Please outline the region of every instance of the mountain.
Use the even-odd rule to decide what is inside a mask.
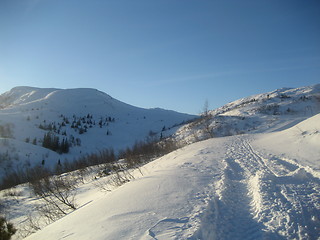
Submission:
[[[94,89],[65,89],[22,87],[16,87],[0,96],[0,160],[1,170],[0,176],[8,172],[12,169],[31,167],[42,164],[49,168],[66,161],[71,161],[84,156],[111,148],[116,152],[131,146],[137,141],[144,141],[148,138],[160,138],[160,135],[170,135],[178,125],[195,118],[195,116],[157,108],[153,109],[146,109],[135,107],[117,100],[105,93]]]
[[[203,117],[191,123],[185,125],[178,130],[176,134],[176,138],[182,141],[189,143],[213,137],[219,137],[249,133],[271,132],[285,129],[298,123],[320,112],[320,84],[316,85],[296,88],[282,88],[271,92],[255,95],[237,100],[227,104],[215,110],[207,111]]]
[[[141,239],[191,239],[320,239],[320,213],[320,164],[320,115],[319,111],[320,99],[320,85],[292,89],[281,89],[268,93],[253,96],[230,103],[218,109],[206,112],[202,117],[182,126],[178,126],[162,133],[167,134],[173,133],[176,139],[188,143],[186,146],[152,161],[139,168],[110,174],[107,169],[96,167],[64,174],[58,177],[65,180],[74,179],[73,191],[77,208],[62,217],[48,221],[48,210],[46,203],[33,194],[31,185],[23,184],[9,190],[0,191],[0,197],[8,218],[19,230],[13,239],[21,239],[25,237],[29,240],[46,239],[78,239]],[[50,99],[52,91],[65,91],[63,90],[47,90],[49,94],[34,98],[30,94],[23,97],[13,94],[11,100],[4,101],[3,117],[14,119],[24,113],[21,123],[32,122],[36,115],[30,116],[29,103],[40,102],[39,98]],[[53,116],[66,115],[62,105],[57,112],[47,111]],[[128,177],[121,186],[114,183],[117,177]],[[18,139],[7,139],[1,143],[7,147]],[[116,118],[111,118],[110,124],[117,124]],[[41,147],[30,144],[36,152]],[[11,134],[3,127],[3,134]],[[21,145],[27,144],[20,139]],[[86,112],[76,113],[82,116]],[[89,131],[78,136],[85,136]],[[31,120],[25,120],[29,115]]]

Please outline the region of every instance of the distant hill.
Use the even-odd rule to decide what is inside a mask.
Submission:
[[[137,141],[143,141],[149,138],[160,138],[161,132],[165,135],[174,132],[173,128],[184,122],[195,118],[195,116],[162,109],[145,109],[132,106],[115,99],[103,92],[93,89],[65,89],[22,87],[16,87],[11,90],[0,95],[0,163],[3,174],[11,169],[22,168],[43,164],[48,167],[55,166],[58,162],[71,161],[87,154],[101,151],[105,149],[112,148],[117,151],[133,145]]]

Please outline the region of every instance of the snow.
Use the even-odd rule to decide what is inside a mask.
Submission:
[[[212,129],[222,137],[209,139],[190,144],[153,161],[131,172],[135,178],[121,186],[104,185],[104,190],[98,185],[107,184],[111,176],[96,179],[94,170],[84,183],[77,185],[76,203],[78,207],[75,211],[48,225],[25,239],[31,240],[56,239],[80,240],[89,239],[138,239],[142,240],[161,239],[192,239],[320,239],[320,120],[318,96],[320,85],[296,89],[282,89],[266,94],[262,94],[240,100],[215,111],[211,118],[213,126],[218,119],[222,125]],[[9,220],[22,229],[26,226],[25,217],[41,202],[30,194],[27,185],[21,185],[15,188],[22,193],[12,201],[2,190],[0,194],[12,211],[8,213]],[[201,122],[194,122],[179,129],[175,137],[191,142],[205,137],[201,127]],[[256,111],[268,102],[278,102],[281,115],[266,114]],[[229,126],[238,135],[224,136]],[[20,239],[24,231],[20,231],[13,239]],[[286,112],[287,107],[293,108],[294,114]],[[306,106],[310,106],[308,114],[305,112]]]
[[[320,130],[318,115],[287,130],[272,134],[258,134],[235,136],[212,139],[192,144],[169,154],[146,165],[142,169],[143,175],[136,172],[136,179],[96,199],[95,194],[90,194],[91,202],[26,239],[38,239],[318,239],[320,235],[320,191],[320,179],[309,172],[318,173],[320,142],[313,142],[313,137],[307,138],[301,134],[295,137],[306,142],[310,142],[318,146],[306,150],[300,149],[300,157],[315,156],[311,161],[312,165],[303,166],[305,160],[299,158],[291,160],[291,150],[300,145],[300,141],[291,142],[291,148],[282,148],[281,153],[272,152],[268,154],[260,151],[269,147],[274,135],[278,134],[286,139],[285,135],[296,135],[296,127],[312,132]]]
[[[284,151],[288,153],[281,158],[286,158],[290,159],[294,163],[300,164],[305,167],[309,166],[316,170],[320,171],[320,150],[319,146],[320,140],[320,114],[318,114],[286,130],[278,132],[271,133],[264,136],[264,138],[257,140],[257,145],[264,146],[262,151],[267,152],[270,154],[274,154],[281,155]]]
[[[187,143],[189,143],[208,138],[208,135],[218,137],[249,133],[263,133],[283,130],[293,126],[302,121],[320,112],[320,84],[311,86],[292,89],[286,88],[280,89],[267,93],[260,94],[237,100],[227,104],[215,110],[209,111],[209,116],[201,121],[195,122],[182,126],[176,133],[176,138]]]
[[[95,201],[95,196],[91,195],[93,202],[63,218],[59,221],[48,226],[42,236],[41,231],[32,236],[41,239],[45,236],[46,239],[57,239],[66,237],[70,239],[156,239],[170,239],[170,236],[178,236],[183,239],[185,236],[192,235],[199,220],[199,211],[204,211],[209,192],[211,192],[209,185],[212,179],[219,178],[219,172],[224,166],[220,163],[213,168],[211,166],[212,162],[218,162],[218,158],[211,161],[207,161],[207,157],[211,155],[211,141],[205,143],[200,143],[174,152],[149,164],[142,168],[143,176],[136,172],[137,177],[135,180],[120,187],[107,194],[103,197]],[[54,225],[61,221],[61,229],[57,229]],[[88,231],[88,228],[100,229],[98,231]],[[170,228],[162,232],[165,227]],[[189,223],[194,221],[194,226]],[[80,228],[77,231],[75,225]]]

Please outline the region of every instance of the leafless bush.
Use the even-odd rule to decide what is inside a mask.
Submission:
[[[116,162],[107,163],[103,165],[103,169],[99,172],[94,184],[98,187],[104,191],[110,191],[109,186],[120,186],[130,181],[134,178],[132,171],[137,170],[143,175],[141,170],[141,166],[146,163],[157,157],[163,156],[163,155],[175,150],[180,147],[177,142],[172,139],[167,138],[157,142],[153,141],[149,142],[137,142],[132,148],[128,148],[124,151],[119,154],[119,159],[124,159]]]
[[[76,191],[76,180],[71,176],[66,175],[50,176],[47,175],[41,179],[38,179],[30,182],[30,187],[34,194],[39,197],[41,201],[38,206],[34,209],[33,213],[28,215],[26,222],[23,227],[20,231],[20,236],[25,237],[39,230],[43,227],[55,221],[70,212],[76,209],[75,199]]]
[[[54,217],[59,217],[60,214],[65,215],[71,210],[76,210],[75,197],[76,193],[75,188],[75,180],[67,176],[63,176],[59,175],[59,176],[46,177],[42,179],[35,181],[31,182],[31,188],[36,195],[46,203],[42,209],[40,210],[46,217],[50,219]]]
[[[131,172],[133,169],[128,168],[128,167],[125,163],[121,163],[117,162],[115,163],[105,164],[103,168],[99,173],[95,180],[96,180],[94,184],[99,188],[104,191],[110,191],[109,186],[113,186],[117,187],[122,185],[134,179],[134,177]]]
[[[128,148],[124,151],[120,152],[119,157],[119,158],[124,159],[128,168],[134,168],[139,167],[157,157],[163,156],[164,155],[179,148],[178,144],[175,140],[168,138],[157,142],[156,141],[146,142],[136,142],[134,146],[132,148]]]
[[[211,126],[212,122],[212,117],[209,113],[208,115],[204,116],[202,121],[203,127],[203,131],[205,135],[208,135],[208,138],[213,138],[214,136],[213,131],[213,127]]]
[[[107,192],[111,191],[109,183],[110,183],[109,180],[103,177],[104,178],[96,178],[94,182],[93,181],[93,185],[99,189],[101,189],[99,190],[103,192]]]
[[[30,235],[40,230],[41,230],[41,223],[44,224],[48,224],[52,222],[48,222],[47,219],[41,219],[41,217],[40,215],[36,216],[29,214],[28,214],[27,218],[24,223],[20,228],[18,232],[18,236],[19,235],[23,238],[25,238]]]
[[[113,162],[116,160],[115,155],[113,149],[107,149],[100,151],[97,153],[93,153],[86,156],[80,158],[72,162],[65,162],[63,165],[63,172],[68,172],[81,169],[85,169],[87,167],[102,164]]]
[[[48,176],[52,174],[49,170],[44,168],[40,166],[36,166],[32,168],[27,167],[27,168],[18,167],[15,169],[6,170],[5,172],[5,176],[2,177],[2,180],[0,185],[0,189],[8,189],[13,187],[19,184],[27,182],[35,181],[44,177]]]
[[[116,164],[112,164],[112,168],[111,169],[112,173],[110,176],[110,183],[115,186],[120,186],[134,179],[134,176],[130,173],[130,169],[123,165],[118,163],[114,163]]]

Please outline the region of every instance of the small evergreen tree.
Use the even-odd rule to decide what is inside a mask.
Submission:
[[[0,217],[0,240],[10,240],[12,235],[14,235],[16,233],[16,229],[14,227],[12,223],[8,223],[4,217]]]

